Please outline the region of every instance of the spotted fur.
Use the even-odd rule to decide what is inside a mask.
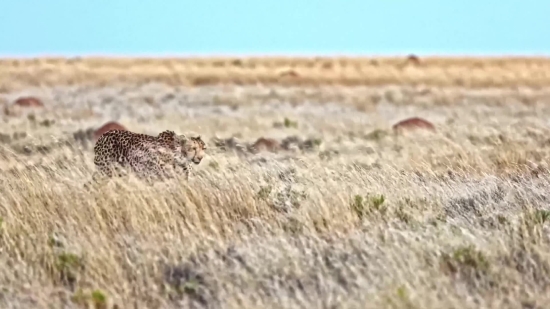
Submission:
[[[200,136],[189,138],[183,135],[177,135],[172,131],[167,130],[162,132],[157,136],[143,134],[122,130],[110,130],[100,136],[94,147],[94,163],[99,174],[109,177],[114,176],[114,171],[118,177],[122,174],[120,168],[126,169],[128,168],[141,177],[171,177],[168,172],[174,172],[180,168],[183,172],[187,180],[191,169],[189,162],[199,164],[205,155],[206,145]]]

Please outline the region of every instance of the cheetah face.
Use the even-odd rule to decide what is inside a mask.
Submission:
[[[207,147],[203,140],[202,140],[200,136],[196,137],[191,137],[189,141],[187,143],[185,148],[187,148],[186,151],[186,156],[188,160],[198,165],[202,160],[205,155],[205,151]]]

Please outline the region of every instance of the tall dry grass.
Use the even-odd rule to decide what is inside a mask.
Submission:
[[[100,185],[89,191],[82,189],[82,180],[90,177],[89,157],[68,149],[59,150],[55,156],[66,158],[55,163],[3,173],[0,199],[2,222],[0,241],[3,267],[0,273],[2,285],[2,306],[39,308],[82,305],[87,302],[102,306],[162,308],[188,307],[259,308],[337,307],[342,308],[515,308],[523,306],[540,307],[547,303],[550,268],[548,233],[548,171],[542,169],[543,176],[534,177],[530,165],[514,166],[518,159],[511,155],[500,155],[518,179],[483,174],[498,171],[497,161],[489,153],[468,148],[461,162],[451,161],[445,169],[432,162],[439,156],[427,156],[431,166],[408,168],[383,162],[370,165],[343,157],[320,159],[317,154],[304,154],[294,161],[240,162],[234,156],[220,154],[188,184],[181,180],[148,186],[132,178]],[[426,152],[412,142],[400,142],[407,152]],[[435,142],[422,141],[429,150],[445,144],[439,139]],[[467,165],[481,169],[477,176],[462,168]]]

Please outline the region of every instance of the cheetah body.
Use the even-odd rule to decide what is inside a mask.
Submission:
[[[183,170],[184,175],[187,180],[192,167],[189,162],[200,164],[207,146],[200,136],[188,138],[182,135],[177,135],[172,131],[167,130],[162,132],[157,136],[142,134],[124,130],[110,130],[99,137],[94,147],[94,164],[101,175],[112,177],[115,170],[120,177],[120,168],[128,168],[141,177],[171,177],[169,170],[173,172],[179,169]]]

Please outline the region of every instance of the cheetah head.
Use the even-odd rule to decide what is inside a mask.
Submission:
[[[195,164],[199,164],[202,160],[205,155],[205,152],[207,148],[206,143],[202,139],[200,135],[199,136],[193,137],[188,138],[184,136],[179,136],[180,144],[180,150],[182,155],[186,157],[186,159],[194,163]]]

